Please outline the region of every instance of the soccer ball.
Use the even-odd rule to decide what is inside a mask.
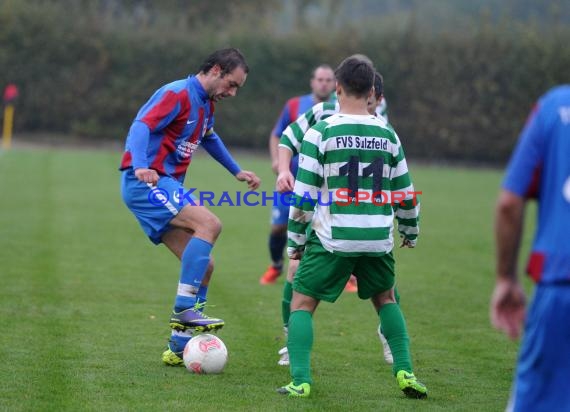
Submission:
[[[222,340],[216,336],[211,334],[201,334],[195,336],[188,341],[183,352],[183,360],[186,367],[189,371],[198,374],[217,374],[222,372],[227,362],[228,356],[227,348]]]

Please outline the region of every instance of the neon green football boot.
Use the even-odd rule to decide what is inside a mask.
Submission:
[[[292,381],[287,385],[277,389],[278,394],[287,395],[290,397],[308,397],[310,394],[310,383],[303,383],[297,386],[296,387]]]
[[[184,366],[183,360],[182,356],[183,356],[182,352],[177,353],[172,351],[169,347],[167,350],[163,352],[162,356],[162,360],[166,365],[173,366]]]
[[[408,398],[422,399],[427,397],[428,392],[426,386],[417,380],[417,379],[413,373],[410,373],[404,370],[397,371],[396,379],[400,388]]]

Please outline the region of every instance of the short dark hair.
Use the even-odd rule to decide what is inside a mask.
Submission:
[[[383,79],[382,75],[378,72],[376,71],[375,73],[374,80],[375,96],[377,100],[378,100],[383,93]]]
[[[369,62],[359,57],[351,56],[342,61],[335,71],[335,76],[338,82],[343,88],[348,95],[351,95],[359,98],[366,97],[374,85],[375,70]]]
[[[249,71],[249,68],[242,53],[237,48],[224,48],[216,51],[209,55],[199,68],[199,72],[206,74],[217,64],[221,69],[221,75],[222,77],[231,72],[238,67],[242,67],[246,75]]]

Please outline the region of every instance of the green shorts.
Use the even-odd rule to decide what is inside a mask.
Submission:
[[[380,293],[390,289],[394,286],[395,278],[394,265],[395,261],[391,252],[381,256],[353,256],[349,257],[337,255],[326,250],[314,232],[312,232],[308,239],[305,252],[294,278],[293,285],[293,290],[320,300],[334,302],[341,294],[351,274],[357,276],[358,296],[362,299],[368,299]]]

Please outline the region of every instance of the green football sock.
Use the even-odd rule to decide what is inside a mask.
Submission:
[[[394,359],[393,368],[394,376],[399,370],[404,370],[410,373],[413,372],[410,352],[409,347],[409,337],[407,331],[405,320],[398,304],[390,303],[382,306],[378,312],[382,323],[383,333],[388,342]]]
[[[399,306],[400,302],[400,295],[396,286],[394,286],[394,293],[396,302]],[[383,329],[381,324],[380,323],[379,329],[381,333],[385,336]]]
[[[293,291],[292,286],[292,282],[286,281],[284,285],[282,301],[282,312],[283,324],[286,328],[289,322],[290,312],[290,307],[292,296]]]
[[[310,367],[310,355],[313,343],[313,326],[312,315],[309,311],[298,310],[291,313],[289,321],[289,329],[287,346],[290,360],[290,370],[293,381],[295,385],[299,385],[303,383],[312,383]]]

